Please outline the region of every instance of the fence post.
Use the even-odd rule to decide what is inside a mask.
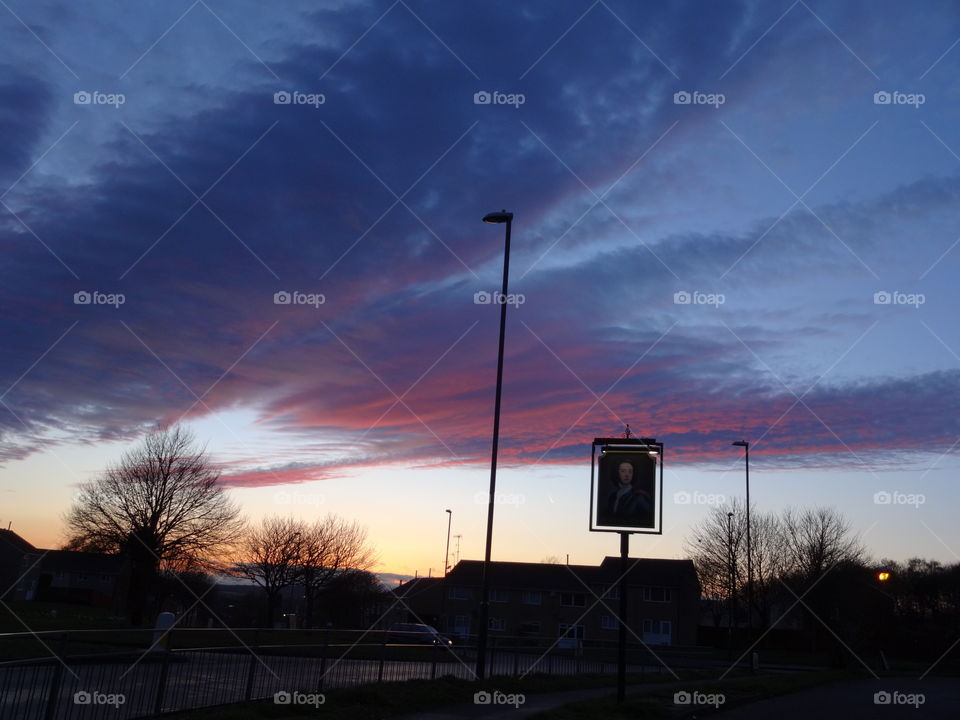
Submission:
[[[327,660],[329,641],[329,626],[323,630],[323,642],[321,650],[321,657],[320,676],[318,684],[318,690],[323,691],[326,673]]]
[[[384,665],[387,641],[387,634],[383,632],[382,636],[380,658],[379,656],[378,678],[377,682],[382,684],[383,680]]]
[[[437,662],[438,662],[437,658],[440,647],[439,642],[435,641],[433,648],[431,666],[431,680],[435,679],[436,677]]]
[[[514,677],[519,676],[519,659],[520,649],[519,647],[514,650],[514,654],[513,673]]]
[[[68,645],[69,637],[69,633],[62,633],[60,640],[60,645],[59,662],[55,666],[44,715],[45,720],[53,720],[55,717],[66,659],[66,652]]]
[[[169,659],[172,652],[173,644],[173,627],[165,632],[165,642],[166,648],[160,651],[162,654],[160,672],[157,685],[154,706],[154,714],[159,715],[162,711],[162,702],[166,684],[168,672]]]
[[[245,700],[248,701],[252,699],[253,686],[255,678],[256,668],[259,658],[259,629],[256,629],[254,635],[254,641],[252,646],[245,691]]]

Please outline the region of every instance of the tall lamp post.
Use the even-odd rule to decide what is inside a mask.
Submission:
[[[506,224],[504,255],[502,291],[499,301],[501,310],[500,317],[498,358],[492,446],[491,471],[488,499],[485,556],[481,571],[481,588],[479,628],[476,669],[477,679],[484,680],[489,617],[489,569],[491,554],[499,432],[504,350],[508,286],[511,231],[513,213],[504,211],[488,213],[482,220],[488,224]]]
[[[445,511],[448,515],[448,528],[446,542],[444,569],[443,577],[446,577],[449,564],[449,554],[450,536],[452,520],[452,510],[446,509]]]
[[[748,618],[748,632],[752,631],[753,599],[752,551],[751,536],[750,511],[749,459],[749,442],[742,440],[733,442],[731,446],[743,447],[745,451],[746,502],[746,525],[747,547],[747,576]]]

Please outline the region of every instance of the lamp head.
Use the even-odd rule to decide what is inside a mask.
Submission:
[[[745,447],[749,447],[749,443],[750,442],[741,440],[742,441],[735,441],[731,444],[732,446]]]
[[[491,212],[484,216],[483,222],[494,224],[497,224],[511,221],[513,217],[513,213],[503,210],[499,212]]]

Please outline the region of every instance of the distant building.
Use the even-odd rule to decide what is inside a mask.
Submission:
[[[561,645],[589,642],[615,642],[618,636],[620,557],[606,557],[599,566],[509,562],[491,562],[490,569],[489,629],[491,638],[564,638]],[[673,645],[695,645],[697,641],[700,588],[692,560],[630,559],[630,569],[626,577],[628,589],[628,624],[632,632],[648,644]],[[461,637],[477,635],[482,561],[465,560],[458,563],[445,578],[423,578],[411,580],[393,590],[404,612],[399,621],[430,623],[447,635]]]
[[[20,578],[24,571],[23,562],[25,556],[30,553],[36,552],[36,548],[16,533],[7,529],[0,529],[0,599],[5,600],[19,599],[15,595]]]
[[[119,555],[59,550],[38,549],[11,530],[0,530],[0,578],[6,591],[5,600],[31,600],[83,604],[122,613],[125,602],[128,575],[126,559]]]

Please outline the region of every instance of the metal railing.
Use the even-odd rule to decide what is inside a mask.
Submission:
[[[0,634],[0,718],[15,720],[84,720],[102,718],[122,719],[153,716],[159,713],[270,698],[280,703],[294,699],[319,702],[324,691],[375,683],[446,677],[473,680],[476,657],[475,644],[419,644],[420,637],[405,638],[396,632],[329,630],[205,630],[178,628],[160,636],[151,631],[114,630]],[[505,638],[487,651],[488,676],[522,676],[532,673],[575,675],[587,673],[613,673],[616,665],[611,647],[558,648],[548,639]]]

